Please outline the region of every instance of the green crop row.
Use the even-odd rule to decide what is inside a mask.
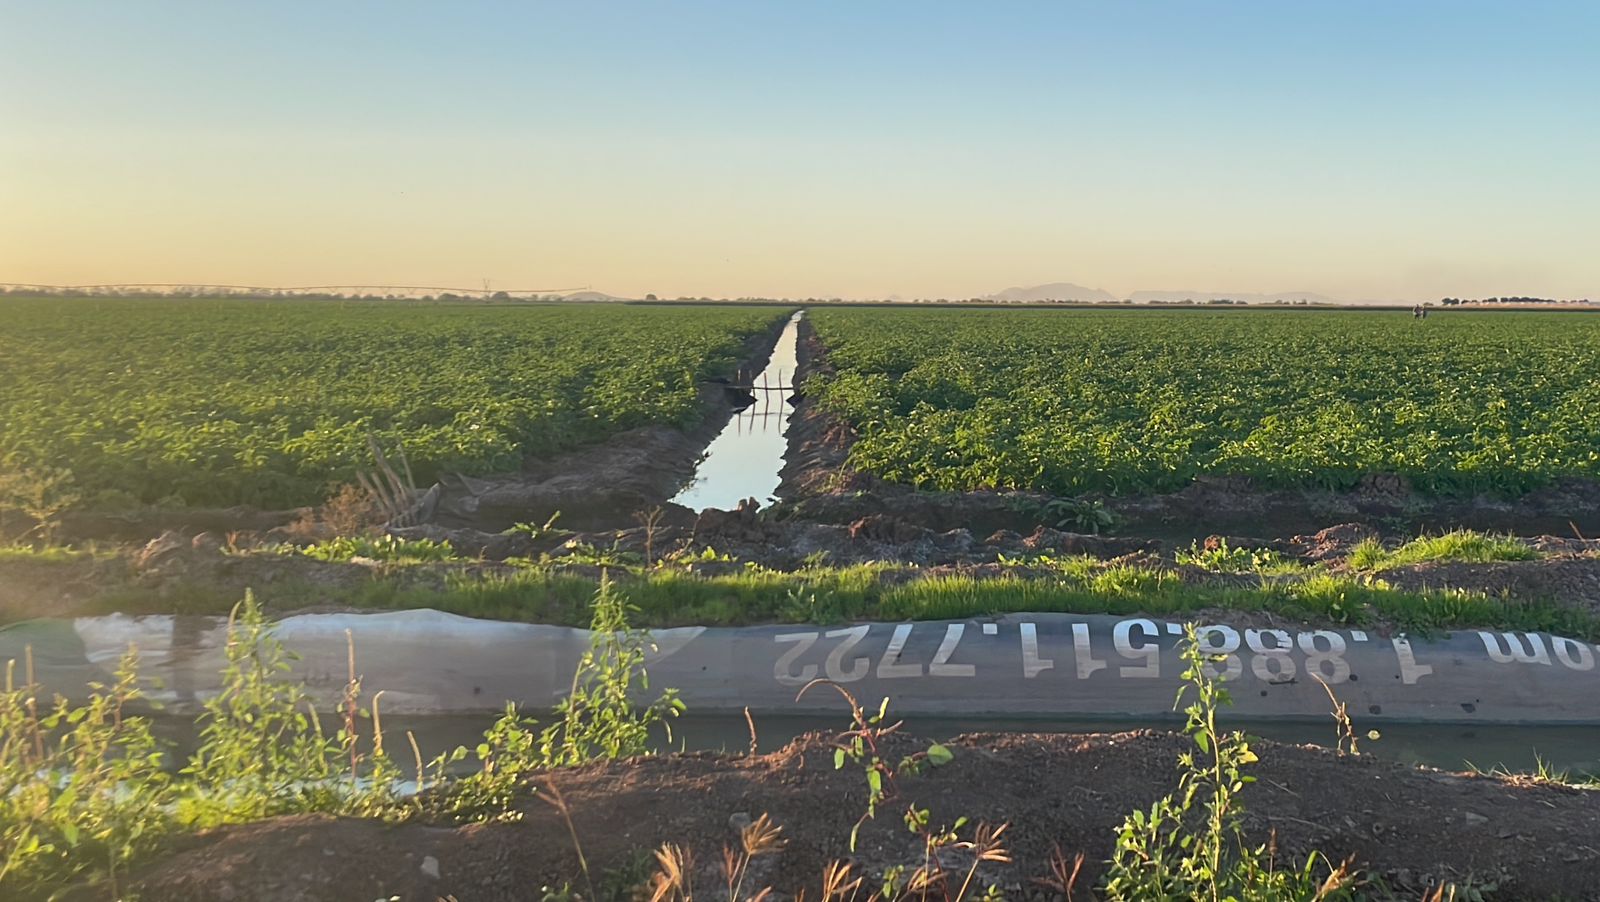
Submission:
[[[821,309],[811,317],[837,372],[809,383],[807,391],[859,430],[851,464],[903,483],[939,489],[1026,488],[1067,495],[1091,491],[1135,493],[1177,490],[1203,475],[1249,475],[1265,485],[1347,489],[1371,473],[1400,474],[1430,493],[1521,492],[1563,476],[1600,477],[1600,315],[1531,313],[1448,313],[1417,322],[1408,313],[1327,311],[955,310]]]
[[[572,449],[648,423],[693,426],[700,416],[696,380],[733,373],[747,337],[770,328],[784,313],[773,308],[656,308],[583,305],[495,306],[378,302],[12,298],[0,302],[0,467],[71,469],[77,490],[90,502],[291,505],[313,502],[371,460],[367,436],[405,452],[423,482],[442,470],[476,473],[515,468],[525,456]]]

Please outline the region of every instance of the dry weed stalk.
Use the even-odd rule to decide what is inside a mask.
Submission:
[[[426,788],[425,770],[420,748],[413,731],[407,729],[407,737],[413,752],[417,777],[416,795],[420,795]]]
[[[1048,862],[1050,873],[1049,877],[1035,878],[1034,883],[1059,894],[1069,902],[1073,901],[1075,885],[1080,877],[1086,856],[1084,852],[1078,851],[1071,862],[1067,861],[1065,854],[1059,844],[1054,844]]]
[[[554,782],[550,782],[546,784],[546,794],[540,794],[538,797],[543,799],[560,813],[567,827],[589,894],[589,899],[599,899],[592,881],[591,873],[572,818],[570,809]]]
[[[635,514],[635,520],[645,529],[645,563],[647,567],[655,565],[656,561],[654,551],[655,537],[665,512],[660,504],[647,511],[642,511]]]
[[[659,868],[650,881],[651,894],[649,902],[690,902],[693,898],[692,876],[694,864],[692,852],[686,848],[673,843],[665,843],[655,854]]]
[[[1333,705],[1332,716],[1337,726],[1336,751],[1341,754],[1360,755],[1358,740],[1352,720],[1348,714],[1347,705],[1336,696],[1331,687],[1320,675],[1313,672],[1311,676],[1323,687]]]
[[[1346,858],[1336,867],[1332,870],[1318,889],[1315,898],[1316,902],[1325,899],[1354,885],[1359,875],[1355,862],[1355,856],[1352,854]]]
[[[1010,825],[1005,822],[994,828],[985,823],[980,823],[975,830],[973,840],[964,842],[956,842],[953,847],[972,852],[973,859],[959,891],[954,898],[958,900],[965,899],[980,865],[986,862],[1002,864],[1010,863],[1012,859],[1000,840]]]
[[[410,522],[413,516],[412,500],[417,492],[413,474],[403,450],[397,447],[395,452],[400,462],[401,468],[398,472],[390,463],[388,458],[375,436],[369,433],[368,443],[374,457],[376,469],[373,473],[358,470],[357,477],[360,484],[380,506],[390,524],[396,526],[415,525]]]
[[[822,892],[821,901],[853,899],[863,884],[863,878],[854,874],[852,865],[842,860],[834,860],[825,866],[822,877]]]
[[[781,834],[782,828],[772,823],[768,815],[763,813],[751,823],[744,826],[740,834],[740,850],[736,853],[731,847],[723,846],[723,868],[730,902],[739,902],[742,898],[742,888],[750,869],[750,864],[755,858],[780,851],[786,843]],[[766,887],[751,897],[751,902],[759,902],[772,893],[771,887]]]

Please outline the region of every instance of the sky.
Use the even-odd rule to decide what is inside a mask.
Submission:
[[[1600,5],[1589,2],[1220,2],[616,2],[0,2],[0,283],[184,282],[262,285],[389,284],[539,289],[587,287],[623,296],[964,297],[1063,280],[1108,290],[1309,291],[1355,301],[1520,295],[1600,298]]]

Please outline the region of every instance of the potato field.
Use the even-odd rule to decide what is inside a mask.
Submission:
[[[571,449],[650,422],[689,427],[700,419],[696,380],[732,373],[748,339],[785,316],[774,308],[450,305],[408,302],[50,299],[0,300],[0,464],[15,468],[67,468],[89,502],[283,506],[314,502],[370,461],[369,433],[390,449],[403,448],[421,480],[443,470],[477,473],[516,468],[523,456]]]
[[[860,432],[849,458],[854,466],[899,482],[940,489],[1029,488],[1062,494],[1096,491],[1131,493],[1177,490],[1203,474],[1251,476],[1264,485],[1349,489],[1370,473],[1401,474],[1419,489],[1435,493],[1520,492],[1563,476],[1600,477],[1600,317],[1581,314],[1449,312],[1418,321],[1406,312],[1263,310],[998,310],[816,309],[811,316],[836,373],[809,383],[807,391]]]

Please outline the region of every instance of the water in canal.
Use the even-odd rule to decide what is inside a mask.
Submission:
[[[735,413],[721,433],[710,444],[692,482],[670,501],[698,511],[710,508],[733,510],[743,499],[754,498],[764,504],[770,502],[780,483],[779,475],[787,449],[786,433],[792,408],[789,402],[797,366],[798,324],[804,312],[800,310],[786,324],[763,371],[753,379],[755,403]]]

